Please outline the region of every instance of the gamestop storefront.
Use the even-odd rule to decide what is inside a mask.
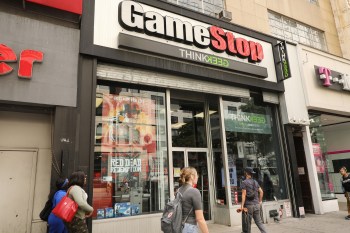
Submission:
[[[130,1],[110,0],[102,2],[85,1],[80,52],[82,56],[80,73],[82,77],[79,105],[82,113],[86,134],[81,135],[81,140],[90,145],[90,153],[85,155],[85,159],[90,162],[89,196],[95,209],[92,222],[92,232],[107,232],[117,230],[127,232],[160,232],[160,216],[165,203],[174,197],[174,193],[179,186],[179,171],[185,166],[194,166],[200,175],[197,187],[201,191],[204,215],[207,221],[227,225],[240,225],[241,220],[235,209],[239,207],[241,200],[240,184],[244,166],[252,166],[256,171],[258,179],[266,194],[264,198],[264,217],[272,209],[284,211],[280,206],[289,205],[285,170],[278,117],[278,94],[284,92],[282,78],[288,76],[287,66],[282,73],[280,54],[284,44],[275,39],[217,19],[181,8],[181,15],[178,7],[161,1]]]

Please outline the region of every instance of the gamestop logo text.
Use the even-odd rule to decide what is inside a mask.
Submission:
[[[264,54],[262,45],[259,42],[249,41],[243,38],[237,37],[230,31],[225,31],[221,28],[216,26],[211,26],[208,28],[198,25],[193,26],[191,23],[175,18],[168,16],[164,16],[159,13],[151,11],[144,11],[142,5],[136,2],[130,1],[124,1],[119,4],[119,23],[124,29],[137,32],[144,33],[151,36],[160,37],[169,40],[173,40],[185,44],[194,45],[199,48],[209,48],[214,51],[219,53],[224,52],[232,56],[236,56],[242,58],[247,58],[251,63],[261,62],[264,58]]]

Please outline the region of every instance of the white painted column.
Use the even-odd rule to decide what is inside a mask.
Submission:
[[[309,129],[309,126],[305,126],[305,132],[303,132],[303,140],[305,152],[307,166],[309,178],[313,204],[314,205],[314,209],[316,214],[324,214],[324,212],[321,193],[317,173],[316,166],[314,158],[311,137]]]

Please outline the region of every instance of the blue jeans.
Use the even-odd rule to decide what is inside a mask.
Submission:
[[[198,233],[199,231],[198,227],[197,225],[193,225],[191,224],[185,223],[184,227],[182,231],[182,233]]]
[[[266,233],[266,230],[263,224],[260,213],[260,204],[255,204],[253,205],[247,205],[246,207],[248,210],[247,214],[243,212],[242,215],[242,229],[243,233],[250,233],[251,231],[251,221],[253,217],[255,222],[261,233]]]

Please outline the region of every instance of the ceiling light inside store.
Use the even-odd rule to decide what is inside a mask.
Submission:
[[[204,116],[203,112],[200,113],[195,115],[194,117],[200,118],[204,118]],[[218,111],[209,111],[209,115],[211,115],[217,112]]]
[[[173,129],[178,129],[185,125],[186,125],[186,123],[180,122],[178,123],[172,124],[171,127]]]

